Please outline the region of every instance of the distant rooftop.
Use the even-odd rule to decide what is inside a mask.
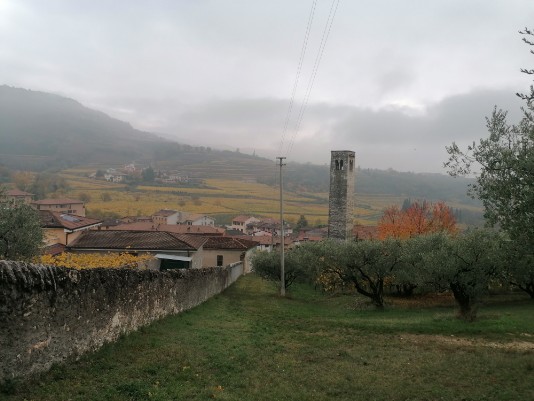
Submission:
[[[100,225],[103,221],[75,215],[67,214],[63,214],[56,212],[50,211],[46,211],[40,210],[39,214],[41,222],[41,226],[44,228],[63,228],[69,230],[75,230],[86,227]]]
[[[253,241],[246,239],[231,237],[209,237],[205,245],[204,244],[204,249],[225,249],[242,250],[246,250],[257,247],[257,243]]]
[[[176,212],[178,211],[166,209],[162,209],[155,213],[154,212],[154,216],[158,216],[167,217],[171,216],[179,212]]]
[[[233,222],[240,222],[244,223],[245,222],[253,216],[239,215],[232,219]]]
[[[179,234],[202,235],[221,235],[224,233],[224,229],[210,226],[200,226],[159,224],[151,222],[134,222],[132,223],[127,223],[118,225],[113,228],[114,230],[129,231],[159,231],[170,232]]]
[[[57,199],[44,199],[36,201],[33,201],[32,204],[43,205],[48,205],[67,204],[83,204],[84,202],[80,200],[77,200],[65,198],[59,198]]]
[[[9,196],[19,197],[30,196],[34,196],[34,194],[30,193],[17,189],[11,189],[6,191],[6,195]]]
[[[206,242],[206,238],[198,236],[184,235],[166,232],[140,231],[129,231],[107,230],[99,231],[91,230],[85,232],[70,245],[69,248],[80,249],[126,250],[127,249],[144,251],[171,250],[178,250],[176,251],[189,250],[196,251]]]

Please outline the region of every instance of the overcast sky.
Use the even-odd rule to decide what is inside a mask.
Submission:
[[[61,94],[130,123],[137,128],[192,144],[257,154],[264,157],[287,156],[289,161],[328,163],[331,149],[355,150],[359,165],[366,168],[391,168],[402,171],[444,172],[442,165],[447,157],[444,147],[454,141],[465,143],[485,135],[485,119],[495,106],[509,110],[512,119],[517,119],[520,104],[513,93],[527,90],[532,81],[518,70],[534,67],[534,59],[517,30],[534,25],[534,4],[533,0],[340,0],[299,131],[295,128],[333,0],[318,0],[288,129],[283,135],[285,122],[313,0],[158,0],[144,1],[0,0],[0,84]]]

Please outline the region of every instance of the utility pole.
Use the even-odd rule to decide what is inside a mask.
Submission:
[[[287,157],[276,157],[279,159],[280,175],[280,211],[281,233],[281,287],[280,292],[281,296],[285,296],[285,267],[284,262],[285,264],[284,245],[284,231],[283,208],[283,181],[282,168],[285,164],[284,165],[283,160]]]

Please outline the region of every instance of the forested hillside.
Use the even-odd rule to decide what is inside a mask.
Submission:
[[[453,178],[443,174],[400,172],[391,169],[385,170],[369,169],[358,167],[356,174],[356,192],[365,194],[390,195],[403,196],[408,198],[434,200],[457,201],[466,204],[480,205],[478,201],[467,196],[467,186],[474,180],[465,178]],[[329,186],[329,166],[322,166],[306,164],[289,163],[285,172],[284,180],[288,189],[297,191],[301,190],[309,192],[328,192]],[[261,182],[274,185],[277,179],[277,175],[271,175]]]

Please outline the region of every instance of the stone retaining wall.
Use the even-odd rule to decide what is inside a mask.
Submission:
[[[52,364],[63,361],[67,358],[100,348],[104,343],[116,340],[121,334],[130,332],[157,319],[192,308],[224,290],[243,273],[243,265],[184,270],[158,271],[122,269],[97,269],[77,270],[7,261],[0,261],[0,382],[7,379],[48,370]]]

